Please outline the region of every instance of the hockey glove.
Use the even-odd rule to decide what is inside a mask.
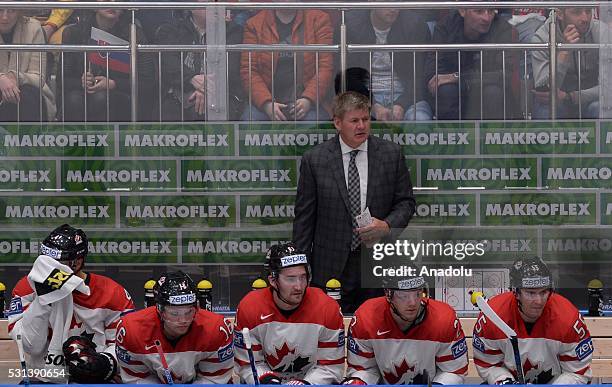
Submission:
[[[72,353],[84,350],[90,350],[95,351],[96,345],[88,335],[84,335],[76,336],[76,335],[68,338],[64,343],[62,349],[66,358]]]
[[[285,384],[290,385],[310,385],[312,384],[307,381],[302,379],[291,379]]]
[[[519,384],[517,381],[510,377],[507,378],[502,380],[497,381],[496,384],[497,385],[502,385],[515,384]]]
[[[368,384],[361,379],[357,377],[346,377],[341,383],[341,385],[366,385]]]
[[[282,384],[282,381],[280,376],[273,372],[268,371],[262,374],[259,378],[260,385],[261,384]]]
[[[82,336],[71,336],[63,345],[63,352],[70,376],[70,381],[78,383],[101,383],[109,381],[113,378],[116,373],[117,367],[116,361],[110,354],[104,353],[98,353],[95,351],[96,345],[88,337]]]

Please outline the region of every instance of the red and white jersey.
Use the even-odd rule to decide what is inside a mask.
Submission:
[[[593,346],[590,334],[580,313],[570,301],[555,292],[551,294],[540,317],[534,324],[530,333],[527,332],[525,324],[520,314],[515,294],[510,291],[492,298],[488,303],[493,309],[518,335],[518,344],[526,382],[538,384],[587,384],[592,376],[591,365]],[[474,327],[473,339],[475,366],[480,376],[489,384],[508,378],[516,378],[516,367],[512,348],[509,338],[481,313]]]
[[[117,357],[123,383],[145,383],[149,384],[168,383],[164,373],[164,365],[156,344],[160,345],[169,372],[174,383],[179,384],[193,383],[204,384],[226,384],[231,383],[234,358],[232,328],[231,322],[225,320],[223,316],[201,309],[197,312],[190,328],[186,334],[173,343],[168,340],[163,333],[163,328],[156,306],[125,315],[117,326]]]
[[[385,296],[365,301],[357,310],[349,327],[348,342],[348,363],[347,376],[360,378],[368,384],[428,384],[427,375],[432,382],[443,384],[462,384],[468,368],[467,346],[463,330],[454,310],[445,303],[431,299],[426,300],[423,319],[404,333],[393,318],[390,306]]]
[[[116,326],[121,314],[134,309],[134,304],[128,292],[120,285],[108,277],[89,273],[84,283],[90,287],[90,296],[76,291],[72,293],[74,308],[72,319],[66,338],[84,333],[93,335],[92,341],[97,345],[96,352],[106,352],[115,357],[115,342]],[[10,336],[15,339],[17,334],[21,334],[27,363],[30,369],[45,368],[45,363],[51,362],[56,365],[63,365],[63,354],[52,356],[47,355],[49,343],[52,336],[49,311],[52,307],[41,307],[37,301],[32,309],[30,306],[36,297],[26,277],[22,277],[13,290],[8,313],[8,328]],[[62,359],[57,359],[59,355]]]
[[[274,302],[271,288],[250,291],[241,301],[237,309],[234,346],[236,353],[235,366],[240,378],[250,384],[254,383],[248,355],[241,332],[244,327],[250,328],[253,353],[258,375],[273,371],[286,381],[293,378],[306,380],[312,384],[334,384],[340,382],[345,368],[345,339],[343,318],[338,303],[318,288],[308,287],[301,305],[287,317],[283,315]]]

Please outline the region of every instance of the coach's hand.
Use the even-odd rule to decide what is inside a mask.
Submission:
[[[367,226],[355,229],[360,237],[361,241],[365,243],[367,247],[371,247],[373,244],[378,242],[383,237],[389,234],[390,230],[389,225],[385,221],[372,217],[372,223]]]

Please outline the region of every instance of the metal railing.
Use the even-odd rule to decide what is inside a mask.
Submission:
[[[0,45],[0,51],[74,52],[130,52],[130,67],[131,100],[130,115],[133,122],[137,120],[138,92],[137,57],[138,53],[154,52],[158,53],[174,51],[207,51],[216,46],[208,45],[162,45],[138,44],[136,36],[136,10],[162,9],[185,10],[221,7],[231,9],[312,9],[337,10],[341,12],[340,25],[340,44],[319,45],[278,45],[228,44],[223,47],[229,52],[259,51],[326,52],[340,53],[341,91],[346,89],[346,73],[348,52],[390,51],[394,52],[409,51],[414,53],[421,51],[452,51],[523,50],[526,59],[527,51],[542,50],[549,50],[550,90],[556,90],[556,55],[558,50],[596,49],[605,45],[599,44],[565,44],[556,42],[556,33],[550,33],[550,42],[538,44],[511,43],[493,44],[408,44],[404,45],[390,44],[383,45],[363,44],[348,44],[345,20],[345,12],[349,10],[362,9],[372,9],[373,2],[276,3],[251,2],[247,3],[223,2],[211,3],[191,2],[72,2],[0,1],[0,9],[94,9],[109,8],[129,10],[131,14],[129,45],[92,46],[88,45],[70,45],[12,44]],[[606,1],[483,1],[478,3],[478,8],[519,8],[523,7],[548,9],[554,7],[551,12],[551,29],[556,28],[555,8],[583,7],[597,7],[609,3]],[[446,9],[473,8],[475,3],[468,1],[455,2],[451,1],[429,2],[376,2],[375,7],[380,8],[411,9]],[[556,118],[557,100],[556,93],[550,92],[550,109],[552,118]]]

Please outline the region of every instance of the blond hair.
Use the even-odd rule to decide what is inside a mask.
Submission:
[[[344,114],[350,111],[357,110],[363,110],[370,111],[371,106],[369,98],[362,94],[354,91],[347,91],[336,96],[334,99],[333,115],[334,117],[343,118]]]

